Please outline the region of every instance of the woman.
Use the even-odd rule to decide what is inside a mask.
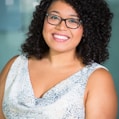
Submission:
[[[25,42],[22,46],[22,53],[25,54],[12,58],[8,63],[2,72],[0,76],[1,80],[0,84],[1,90],[1,110],[0,114],[2,119],[6,118],[7,119],[116,119],[117,109],[117,98],[112,77],[108,70],[100,64],[108,58],[108,52],[107,48],[111,34],[111,24],[112,14],[110,11],[106,2],[101,0],[97,1],[97,0],[42,0],[36,8],[33,17],[29,30],[28,37]]]

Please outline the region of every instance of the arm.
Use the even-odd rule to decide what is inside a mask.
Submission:
[[[18,56],[14,57],[6,64],[6,65],[0,74],[0,119],[5,119],[5,118],[2,111],[2,102],[4,94],[4,91],[6,79],[7,75],[12,64],[16,58]]]
[[[104,69],[99,69],[97,70],[90,76],[86,90],[87,90],[87,95],[85,103],[86,111],[86,119],[116,119],[117,113],[117,97],[115,89],[114,84],[112,77],[108,71]]]

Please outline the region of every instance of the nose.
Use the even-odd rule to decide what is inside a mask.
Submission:
[[[66,30],[67,28],[66,24],[64,19],[62,19],[62,20],[56,27],[57,29],[62,30]]]

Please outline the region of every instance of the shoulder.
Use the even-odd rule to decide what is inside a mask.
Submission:
[[[104,70],[107,71],[109,70],[104,66],[100,64],[94,62],[94,63],[87,65],[86,64],[86,68],[85,68],[87,73],[88,79],[86,80],[90,80],[89,79],[93,74],[93,77],[95,73],[93,72],[97,72],[102,73],[100,72],[101,70],[99,69],[103,69],[104,72]]]
[[[0,74],[0,118],[4,119],[2,118],[4,118],[2,111],[2,103],[4,92],[5,84],[7,75],[9,71],[11,66],[15,60],[18,56],[14,56],[16,57],[11,58],[8,62],[3,69]]]
[[[103,95],[103,92],[107,91],[111,92],[109,91],[113,90],[114,92],[115,89],[114,82],[113,78],[111,74],[107,68],[99,64],[96,64],[96,66],[93,71],[90,75],[88,80],[87,87],[88,93],[89,91],[91,95],[92,92],[101,91],[103,91],[101,92]]]
[[[89,89],[93,89],[91,88],[92,86],[96,88],[97,86],[101,85],[104,86],[102,85],[106,86],[109,86],[110,83],[111,85],[115,83],[114,82],[111,74],[106,68],[101,66],[101,67],[98,66],[92,73],[89,77],[88,83]]]
[[[11,66],[15,60],[18,56],[15,56],[9,60],[3,69],[0,74],[0,81],[1,81],[5,78],[8,73]]]
[[[97,119],[99,118],[104,119],[108,119],[106,118],[111,119],[116,119],[117,107],[117,97],[115,88],[114,83],[112,76],[108,70],[104,67],[100,66],[102,67],[98,68],[95,70],[93,72],[89,77],[86,89],[87,94],[85,104],[86,105],[87,117],[91,118],[91,119],[95,117]],[[93,112],[89,111],[91,110],[95,110]]]
[[[7,63],[3,69],[0,74],[0,81],[4,80],[6,77],[9,71],[12,67],[13,65],[17,65],[15,67],[19,68],[17,66],[22,64],[24,64],[22,63],[28,59],[24,56],[22,55],[18,55],[13,57],[7,62]]]
[[[95,90],[99,88],[101,90],[102,89],[103,91],[103,88],[110,88],[108,89],[114,88],[114,82],[113,78],[111,74],[107,68],[99,64],[96,63],[91,66],[92,70],[92,72],[90,73],[87,85],[87,90],[90,91],[94,90],[95,88]]]

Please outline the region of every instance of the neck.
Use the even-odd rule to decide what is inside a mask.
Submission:
[[[81,64],[81,60],[78,59],[76,55],[76,53],[72,52],[68,53],[70,52],[64,53],[56,53],[50,52],[48,56],[49,61],[51,65],[56,67],[59,66],[70,65],[71,64],[79,62],[78,63],[80,62]]]

